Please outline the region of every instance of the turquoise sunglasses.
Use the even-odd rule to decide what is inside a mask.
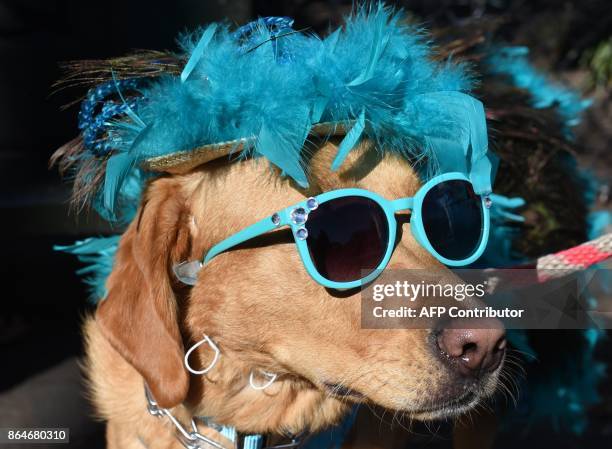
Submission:
[[[212,247],[201,262],[197,262],[199,268],[221,253],[266,233],[288,226],[291,230],[300,256],[309,275],[317,282],[326,287],[336,289],[349,289],[361,286],[375,279],[386,267],[396,246],[397,230],[396,212],[410,211],[410,227],[415,239],[443,264],[450,266],[461,266],[473,263],[483,252],[488,241],[490,199],[486,196],[477,195],[467,177],[461,173],[448,173],[433,178],[421,187],[414,196],[390,201],[368,190],[353,188],[333,190],[307,199],[277,212],[242,230]],[[180,268],[193,263],[180,264],[174,269],[180,279],[189,284],[195,283],[196,274],[185,276],[186,270]]]

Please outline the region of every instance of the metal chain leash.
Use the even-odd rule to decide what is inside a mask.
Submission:
[[[219,443],[199,433],[196,422],[192,417],[191,422],[191,430],[189,430],[167,409],[161,408],[153,398],[148,387],[145,384],[145,395],[147,402],[147,409],[150,414],[161,419],[167,417],[175,428],[178,441],[187,449],[204,449],[203,444],[208,444],[217,449],[228,449]]]
[[[224,446],[199,432],[197,426],[195,419],[191,417],[191,431],[187,428],[167,409],[160,407],[154,399],[148,387],[145,384],[145,395],[147,402],[147,410],[151,415],[161,419],[168,418],[175,428],[177,440],[187,449],[206,449],[203,445],[207,444],[217,449],[229,449]],[[304,433],[290,437],[290,442],[281,444],[263,447],[263,449],[295,449],[301,444]]]

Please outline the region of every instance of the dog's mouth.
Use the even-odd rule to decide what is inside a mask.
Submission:
[[[323,385],[326,391],[331,395],[336,397],[356,400],[360,400],[365,399],[366,396],[362,393],[338,383],[325,382]]]
[[[445,393],[441,396],[431,398],[423,403],[417,405],[409,412],[412,417],[419,420],[427,420],[442,419],[460,415],[465,413],[477,406],[480,402],[492,396],[497,388],[499,370],[492,375],[478,381],[463,384],[462,386],[457,384],[447,386]]]
[[[481,399],[482,396],[473,391],[469,391],[458,398],[422,407],[421,407],[411,412],[414,417],[426,420],[444,418],[461,414],[473,408]]]
[[[461,414],[473,408],[483,398],[476,390],[469,390],[457,398],[446,400],[441,400],[431,404],[420,407],[409,412],[412,416],[418,419],[428,420],[444,418]],[[366,395],[358,391],[338,383],[326,382],[323,385],[328,394],[338,398],[360,402],[368,399]]]
[[[367,402],[404,413],[414,419],[422,421],[445,419],[465,414],[492,395],[497,385],[497,375],[479,381],[452,383],[447,385],[436,393],[430,392],[421,394],[422,400],[414,402],[414,398],[402,400],[393,405],[389,404],[385,405],[366,394],[340,383],[330,382],[323,382],[322,386],[329,396],[349,402],[358,403]]]

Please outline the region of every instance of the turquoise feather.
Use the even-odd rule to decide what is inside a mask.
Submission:
[[[78,256],[79,261],[87,265],[77,271],[77,275],[84,277],[85,282],[90,288],[90,300],[95,303],[106,296],[105,282],[111,272],[114,261],[115,254],[118,247],[120,236],[110,236],[112,237],[89,238],[79,241],[67,246],[55,245],[53,249]]]
[[[180,76],[182,82],[185,82],[189,77],[198,63],[202,57],[207,46],[212,39],[217,28],[217,24],[211,24],[203,33],[197,45],[193,51]]]
[[[591,105],[591,99],[582,99],[577,92],[554,81],[533,66],[528,59],[529,51],[527,47],[494,47],[488,50],[488,56],[485,62],[490,73],[509,76],[516,86],[527,90],[532,96],[532,105],[536,108],[546,108],[555,106],[558,112],[565,122],[566,132],[570,135],[570,128],[576,125],[580,122],[581,113]]]
[[[350,150],[357,144],[365,128],[365,110],[362,110],[356,122],[343,139],[338,148],[337,154],[332,163],[332,170],[337,171],[343,163]]]

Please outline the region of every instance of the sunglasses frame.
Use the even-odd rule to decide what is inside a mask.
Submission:
[[[490,222],[490,199],[480,194],[483,217],[483,227],[479,246],[468,258],[460,260],[447,259],[438,253],[429,242],[422,220],[422,203],[427,193],[435,186],[443,182],[456,180],[471,181],[461,172],[440,174],[428,181],[416,192],[415,196],[389,200],[373,192],[363,189],[355,188],[337,189],[306,199],[281,210],[247,227],[215,245],[208,251],[202,261],[204,265],[223,252],[255,237],[286,226],[290,226],[301,260],[309,275],[318,283],[327,288],[340,289],[349,289],[362,286],[374,280],[386,267],[392,255],[395,245],[397,227],[396,212],[411,210],[410,229],[417,242],[442,263],[449,266],[465,266],[477,260],[483,253],[488,241]],[[306,242],[307,234],[305,226],[309,213],[325,202],[347,196],[357,196],[370,199],[380,205],[386,217],[389,231],[386,251],[379,265],[368,275],[358,280],[343,282],[332,281],[323,277],[318,271],[312,262]]]

